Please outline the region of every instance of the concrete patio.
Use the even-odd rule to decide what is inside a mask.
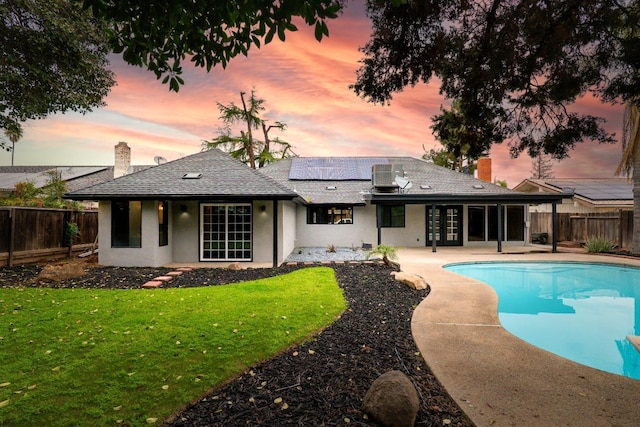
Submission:
[[[640,261],[625,258],[574,253],[540,253],[536,246],[514,248],[505,247],[503,253],[497,253],[494,248],[439,248],[435,254],[430,248],[416,249],[399,249],[398,254],[402,270],[423,276],[431,287],[431,292],[415,310],[412,320],[412,332],[417,345],[426,362],[438,379],[465,412],[478,427],[491,426],[640,426],[640,381],[586,367],[533,346],[512,335],[501,327],[497,313],[497,296],[490,286],[445,270],[441,266],[452,262],[475,261],[569,261],[602,262],[640,266]]]

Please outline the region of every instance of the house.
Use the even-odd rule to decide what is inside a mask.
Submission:
[[[517,185],[513,190],[529,193],[547,193],[556,194],[569,193],[573,196],[564,200],[557,208],[559,213],[568,213],[579,214],[609,212],[621,210],[633,210],[633,182],[626,178],[550,178],[548,179],[526,179]],[[550,206],[544,204],[532,207],[532,212],[550,212]]]
[[[99,201],[100,264],[130,266],[156,266],[175,263],[246,261],[279,264],[298,246],[359,246],[365,243],[413,247],[462,246],[497,245],[499,252],[503,244],[523,245],[528,239],[528,206],[532,203],[548,202],[554,205],[567,196],[563,194],[525,194],[511,190],[410,157],[359,157],[295,158],[282,160],[259,170],[253,170],[219,150],[213,149],[66,194],[67,199]]]
[[[593,237],[606,238],[621,248],[630,248],[633,241],[633,182],[626,178],[551,178],[547,179],[525,179],[513,189],[531,194],[564,194],[572,196],[563,200],[557,207],[557,215],[553,215],[551,204],[544,203],[530,207],[531,230],[534,237],[551,233],[552,223],[552,216],[561,224],[556,233],[559,240],[574,242],[580,244]]]
[[[57,174],[66,185],[69,192],[111,180],[116,177],[146,169],[152,166],[146,165],[130,165],[130,150],[126,142],[120,142],[115,148],[115,164],[104,166],[0,166],[0,197],[8,197],[15,189],[16,184],[23,182],[33,183],[36,188],[44,187],[50,179],[53,173]],[[89,208],[94,207],[89,201],[84,207]]]

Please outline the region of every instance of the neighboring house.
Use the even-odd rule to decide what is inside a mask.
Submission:
[[[549,204],[539,204],[530,208],[532,237],[535,242],[537,237],[551,234],[553,218],[561,224],[556,227],[558,240],[582,243],[591,238],[596,237],[608,239],[621,248],[630,248],[633,241],[633,185],[631,180],[624,178],[550,178],[548,179],[526,179],[516,186],[515,190],[533,194],[563,194],[572,196],[557,206],[557,215],[553,215],[553,206]]]
[[[523,194],[410,157],[295,158],[282,160],[259,170],[253,170],[219,150],[213,149],[66,194],[67,199],[99,201],[99,263],[106,265],[133,266],[157,266],[173,263],[247,261],[280,264],[297,246],[359,246],[365,243],[415,247],[447,245],[458,246],[475,246],[511,244],[522,245],[528,240],[528,204],[548,202],[554,205],[567,196],[562,194]]]
[[[628,178],[550,178],[548,179],[526,179],[517,185],[514,190],[531,193],[572,194],[571,198],[566,199],[557,208],[559,213],[573,213],[578,214],[607,212],[623,210],[633,210],[633,183]],[[542,204],[531,208],[531,212],[551,212],[551,205]]]
[[[71,192],[111,180],[116,177],[143,170],[152,167],[147,165],[130,165],[130,150],[126,142],[120,142],[114,147],[115,160],[113,166],[0,166],[0,197],[8,197],[15,189],[15,185],[22,182],[30,182],[37,188],[44,187],[50,179],[50,174],[55,171],[67,185],[67,190]],[[96,208],[90,201],[85,201],[85,208]]]

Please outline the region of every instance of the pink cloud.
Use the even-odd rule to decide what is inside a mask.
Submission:
[[[428,85],[420,84],[395,95],[390,106],[373,105],[356,96],[349,88],[355,81],[362,54],[357,50],[368,41],[372,27],[360,2],[351,2],[342,16],[329,24],[330,36],[318,44],[311,29],[298,21],[299,32],[288,34],[286,43],[276,41],[260,49],[251,49],[248,56],[234,58],[226,69],[216,68],[209,73],[184,63],[185,85],[176,93],[171,92],[148,71],[127,65],[114,56],[111,63],[119,81],[106,99],[107,108],[85,115],[59,115],[29,125],[22,141],[21,163],[41,164],[61,158],[60,164],[71,161],[77,164],[108,164],[112,162],[114,145],[123,140],[131,146],[134,163],[150,164],[156,154],[172,159],[199,151],[202,140],[214,137],[220,125],[217,103],[240,103],[239,91],[249,92],[255,87],[258,97],[265,100],[264,119],[282,121],[288,125],[288,130],[277,135],[293,144],[298,154],[309,156],[332,155],[385,155],[422,157],[424,145],[427,149],[440,146],[431,133],[431,117],[439,113],[440,105],[449,103],[438,92],[439,83],[435,80]],[[556,176],[611,176],[620,153],[619,145],[604,146],[584,142],[571,153],[571,157],[554,167]],[[511,187],[530,175],[530,159],[525,156],[514,160],[509,157],[507,145],[500,145],[491,150],[494,177],[507,180]],[[586,97],[574,106],[579,111],[608,118],[607,128],[619,133],[621,108],[604,105],[591,97]]]

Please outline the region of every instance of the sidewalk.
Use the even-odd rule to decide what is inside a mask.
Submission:
[[[398,254],[402,270],[423,276],[431,287],[431,292],[415,310],[412,320],[412,332],[418,348],[434,374],[469,417],[480,427],[490,426],[640,426],[640,381],[596,370],[570,361],[533,346],[510,334],[501,327],[497,313],[497,298],[495,292],[487,285],[442,269],[442,265],[454,262],[478,261],[574,261],[619,263],[640,266],[640,261],[623,258],[571,253],[527,253],[532,247],[506,248],[504,253],[496,253],[495,249],[469,248],[439,248],[435,254],[429,249],[399,249]]]

